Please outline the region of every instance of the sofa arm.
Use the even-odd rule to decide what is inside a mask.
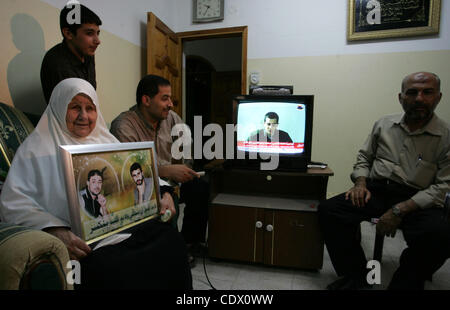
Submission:
[[[445,214],[445,218],[450,221],[450,192],[447,192],[445,197],[444,206]]]
[[[0,290],[33,289],[73,289],[73,286],[68,284],[66,280],[66,267],[69,260],[69,255],[66,247],[62,241],[55,237],[45,232],[39,230],[35,230],[20,226],[15,226],[10,224],[0,223]]]

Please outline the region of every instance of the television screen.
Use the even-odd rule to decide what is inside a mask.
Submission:
[[[301,161],[301,165],[305,165],[310,161],[311,151],[313,107],[313,96],[301,96],[297,95],[277,96],[255,96],[249,95],[237,97],[235,101],[236,147],[238,153],[252,154],[277,154],[283,162],[289,166],[298,167],[298,162]],[[289,159],[286,163],[285,159]]]
[[[304,152],[306,117],[306,104],[285,102],[260,102],[242,101],[238,108],[237,131],[237,146],[239,151],[267,153],[299,154]]]

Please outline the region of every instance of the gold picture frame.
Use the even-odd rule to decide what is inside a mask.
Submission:
[[[439,34],[440,22],[441,0],[390,1],[382,0],[348,0],[347,37],[347,41],[369,40],[392,38],[433,35]]]
[[[66,145],[60,146],[60,152],[63,163],[65,182],[68,197],[71,228],[73,233],[90,244],[97,242],[114,234],[159,216],[160,202],[159,180],[156,159],[156,155],[153,142],[136,142],[132,143],[97,144],[85,145]],[[137,182],[131,170],[135,171],[140,168],[142,179],[140,184],[145,183],[145,198],[137,201]]]

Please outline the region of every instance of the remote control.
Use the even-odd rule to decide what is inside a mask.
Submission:
[[[311,168],[317,168],[324,169],[328,166],[326,165],[314,164],[310,164],[306,167]]]
[[[205,176],[205,171],[198,171],[200,172],[196,172],[200,177]]]

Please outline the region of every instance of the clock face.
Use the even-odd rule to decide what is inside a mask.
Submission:
[[[219,20],[223,19],[223,0],[195,0],[194,3],[194,21],[210,21]]]

